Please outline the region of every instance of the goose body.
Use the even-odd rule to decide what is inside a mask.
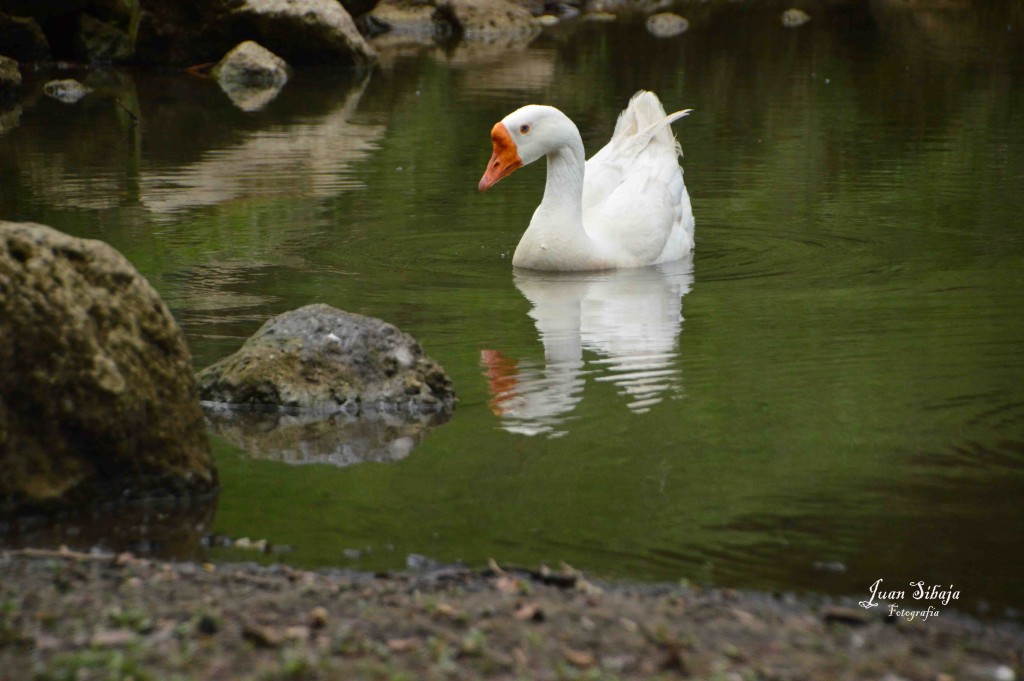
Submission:
[[[640,90],[619,117],[609,143],[586,161],[580,131],[565,114],[551,106],[529,105],[514,111],[493,127],[491,135],[494,151],[478,189],[485,191],[518,168],[546,156],[548,169],[545,193],[515,251],[512,265],[527,269],[573,271],[635,267],[672,262],[688,254],[694,246],[694,218],[678,158],[682,153],[669,125],[689,113],[689,109],[667,115],[656,95]]]

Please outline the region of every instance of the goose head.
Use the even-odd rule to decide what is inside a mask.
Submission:
[[[491,131],[493,153],[478,186],[480,192],[487,191],[502,179],[518,169],[533,162],[567,143],[576,129],[570,120],[559,110],[549,106],[537,105],[528,105],[513,112],[494,125]]]

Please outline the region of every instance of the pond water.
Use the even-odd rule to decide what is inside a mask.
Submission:
[[[370,76],[300,72],[264,111],[243,113],[210,81],[174,72],[71,73],[98,87],[97,94],[72,107],[36,95],[4,115],[0,140],[0,215],[107,241],[127,256],[158,289],[186,331],[198,368],[232,352],[271,315],[317,301],[385,319],[416,336],[453,378],[461,401],[451,421],[412,435],[359,435],[362,450],[303,464],[247,453],[228,435],[213,438],[223,486],[206,533],[263,540],[288,550],[260,560],[390,571],[421,559],[528,565],[568,563],[595,576],[710,583],[735,587],[860,595],[879,577],[892,587],[919,580],[961,590],[960,608],[1002,615],[1024,604],[1019,578],[1024,549],[1024,29],[1003,17],[887,12],[876,2],[872,14],[841,15],[792,30],[742,9],[699,17],[682,37],[656,42],[637,24],[582,24],[546,35],[525,48],[394,49]],[[603,144],[628,97],[640,87],[654,89],[670,109],[695,109],[675,127],[697,223],[694,258],[660,269],[568,276],[513,272],[510,256],[543,191],[543,163],[524,169],[485,195],[475,189],[490,153],[489,130],[504,114],[530,101],[555,104],[577,121],[590,154]],[[160,555],[219,560],[253,560],[253,552],[163,540],[157,531],[148,546]],[[197,522],[195,514],[159,513],[163,528]],[[77,526],[60,535],[127,543]]]

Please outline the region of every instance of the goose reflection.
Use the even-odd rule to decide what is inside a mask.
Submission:
[[[692,255],[675,262],[652,267],[587,273],[556,273],[515,270],[514,283],[532,305],[529,317],[533,318],[545,353],[543,362],[508,357],[498,350],[482,350],[481,359],[489,385],[491,411],[501,419],[502,428],[515,433],[553,437],[566,434],[564,423],[584,395],[587,379],[614,384],[632,412],[641,413],[681,390],[681,376],[676,362],[678,339],[682,327],[681,300],[693,284]]]

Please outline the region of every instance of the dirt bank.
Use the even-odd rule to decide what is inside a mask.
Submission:
[[[450,568],[427,573],[381,576],[336,572],[308,572],[290,568],[157,562],[129,556],[93,555],[26,550],[0,553],[0,680],[31,679],[480,679],[587,679],[690,678],[722,680],[871,679],[932,681],[1019,678],[1024,634],[1015,624],[977,622],[946,610],[926,622],[886,621],[880,608],[869,613],[852,604],[814,603],[793,598],[686,587],[593,583],[578,574]]]

